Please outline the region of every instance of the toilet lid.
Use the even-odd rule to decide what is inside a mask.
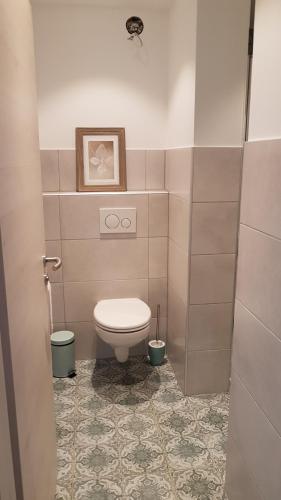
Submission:
[[[113,330],[117,330],[127,331],[142,327],[150,321],[151,315],[151,311],[147,304],[138,298],[125,298],[123,299],[116,299],[102,300],[98,302],[94,309],[94,317],[97,323],[103,327]]]

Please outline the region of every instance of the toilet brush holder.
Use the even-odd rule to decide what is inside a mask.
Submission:
[[[165,356],[166,346],[165,342],[161,340],[159,340],[159,332],[160,310],[160,305],[157,305],[157,313],[156,334],[156,340],[153,340],[149,341],[148,346],[148,352],[151,366],[158,366],[162,364],[164,360]]]
[[[166,346],[165,342],[161,340],[153,340],[148,342],[148,352],[150,360],[150,364],[153,366],[158,366],[162,364],[164,360],[165,356]]]

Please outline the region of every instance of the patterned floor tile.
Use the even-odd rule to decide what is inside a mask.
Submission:
[[[155,439],[150,439],[145,441],[129,442],[125,441],[122,443],[123,447],[121,450],[121,467],[123,474],[128,474],[128,473],[136,475],[156,470],[164,466],[165,460],[162,447]]]
[[[117,431],[114,422],[108,417],[101,416],[96,414],[95,416],[84,420],[77,424],[76,431],[76,440],[75,444],[80,447],[112,442],[117,438],[115,438]]]
[[[171,484],[168,477],[160,471],[155,471],[157,472],[148,474],[136,476],[129,476],[124,480],[123,485],[124,497],[128,499],[137,500],[174,500],[175,496],[172,491]]]
[[[184,409],[169,409],[164,412],[159,414],[158,418],[158,422],[159,428],[165,440],[169,440],[184,432],[189,433],[187,434],[193,433],[197,425],[190,413]]]
[[[216,471],[214,466],[209,468],[201,467],[191,468],[187,470],[178,472],[174,475],[177,497],[181,500],[222,500],[223,498],[224,490],[223,483],[224,479],[221,475],[220,471]]]
[[[151,367],[144,356],[130,358],[124,365],[114,360],[86,360],[77,363],[77,376],[72,379],[54,379],[54,393],[57,423],[58,461],[58,472],[56,500],[193,500],[222,500],[225,468],[225,446],[227,434],[229,396],[224,394],[207,396],[184,397],[177,383],[169,361],[159,367]]]
[[[157,426],[154,419],[152,413],[142,412],[137,411],[121,417],[117,422],[117,427],[120,438],[123,442],[136,441],[134,440],[140,441],[151,438],[157,434]]]
[[[75,469],[76,477],[92,479],[90,478],[109,477],[119,472],[119,455],[117,447],[106,444],[99,444],[81,448],[75,447]]]
[[[86,392],[86,393],[77,392],[77,417],[81,419],[95,416],[96,415],[110,414],[112,412],[113,406],[112,404],[109,404],[107,400],[99,396],[92,391],[91,393]]]
[[[75,500],[116,500],[122,498],[122,491],[121,482],[122,482],[120,477],[108,477],[110,478],[92,479],[86,481],[80,480],[76,480],[74,486],[74,496]]]
[[[75,433],[75,425],[71,422],[63,420],[58,420],[57,418],[56,427],[56,435],[57,443],[58,447],[68,447],[72,445],[74,445]]]
[[[70,396],[65,396],[61,394],[59,395],[55,395],[55,399],[54,403],[56,418],[62,420],[73,420],[75,415],[75,398],[71,398]]]
[[[61,486],[63,485],[58,484],[56,488],[56,491],[55,500],[73,500],[72,489],[66,486]]]
[[[57,480],[59,484],[68,485],[72,483],[74,476],[74,454],[72,448],[60,448],[60,446],[57,450]]]
[[[191,467],[195,467],[199,466],[207,460],[209,456],[209,452],[207,448],[204,443],[199,439],[190,435],[186,437],[179,435],[167,443],[165,449],[167,457],[168,463],[171,469],[176,470],[185,470]]]
[[[55,395],[58,396],[62,395],[65,396],[72,396],[76,390],[76,382],[75,378],[54,378],[53,381],[53,387]]]

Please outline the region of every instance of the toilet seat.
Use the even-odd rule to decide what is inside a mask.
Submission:
[[[97,325],[103,330],[118,333],[130,333],[139,331],[145,329],[150,324],[151,314],[150,309],[145,302],[137,298],[125,298],[123,299],[112,299],[102,300],[98,302],[94,309],[94,318]]]
[[[126,335],[127,334],[141,331],[148,327],[150,324],[150,322],[146,323],[146,324],[139,328],[135,328],[135,329],[132,328],[128,330],[122,329],[111,329],[107,327],[105,327],[101,325],[96,321],[96,326],[100,328],[101,330],[113,333],[118,333]]]

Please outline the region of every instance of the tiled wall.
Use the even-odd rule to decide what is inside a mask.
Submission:
[[[166,152],[166,187],[169,192],[169,198],[168,269],[168,353],[178,381],[183,389],[185,386],[185,378],[187,347],[187,322],[188,298],[190,263],[190,229],[193,152],[192,148],[185,148],[183,149],[171,149]]]
[[[231,339],[232,335],[234,287],[235,279],[240,191],[242,163],[242,150],[238,148],[198,148],[194,148],[192,214],[191,219],[191,254],[190,287],[187,358],[186,390],[188,394],[219,392],[228,391],[229,384]]]
[[[168,278],[168,332],[170,357],[179,381],[187,394],[208,393],[226,391],[229,385],[230,353],[233,317],[233,305],[237,244],[242,157],[241,148],[194,148],[192,149],[176,149],[167,151],[166,174],[166,186],[169,193],[169,255]]]
[[[255,142],[246,144],[244,159],[238,268],[234,331],[231,383],[230,435],[229,442],[226,485],[229,500],[279,500],[281,489],[281,404],[280,400],[281,380],[281,207],[281,139],[277,140]]]
[[[165,154],[164,150],[126,150],[127,190],[164,190],[164,172]],[[43,192],[76,192],[76,154],[74,150],[41,150],[41,157]]]
[[[44,201],[46,220],[47,253],[63,255],[63,270],[53,275],[54,320],[56,329],[66,327],[75,331],[78,335],[77,350],[78,359],[112,354],[93,334],[92,313],[95,302],[101,298],[134,295],[141,297],[151,305],[154,317],[152,335],[155,329],[156,304],[161,303],[161,333],[165,337],[168,317],[168,344],[169,356],[181,385],[187,394],[219,392],[229,389],[230,352],[233,318],[233,298],[236,260],[242,153],[240,148],[184,148],[167,150],[166,155],[165,187],[169,193],[160,190],[164,187],[164,151],[127,151],[127,171],[129,192],[116,194],[75,194],[75,151],[42,151],[43,187],[45,192]],[[99,238],[99,207],[132,206],[137,207],[138,225],[136,238]]]
[[[95,303],[103,298],[126,297],[139,297],[149,303],[153,317],[151,336],[155,335],[156,315],[156,304],[161,303],[161,335],[165,338],[167,319],[167,245],[168,223],[168,194],[161,190],[164,184],[164,153],[156,151],[128,151],[128,181],[132,190],[139,190],[150,185],[150,190],[137,193],[126,192],[109,194],[93,193],[71,193],[75,188],[75,170],[74,151],[45,151],[41,153],[42,158],[45,222],[47,255],[62,255],[63,265],[61,270],[55,273],[51,272],[53,303],[54,308],[53,317],[56,329],[68,328],[77,334],[76,353],[78,359],[111,356],[113,351],[96,337],[93,326],[93,310]],[[99,207],[137,207],[137,234],[126,238],[115,235],[111,238],[99,236]],[[63,193],[56,192],[60,188]]]

